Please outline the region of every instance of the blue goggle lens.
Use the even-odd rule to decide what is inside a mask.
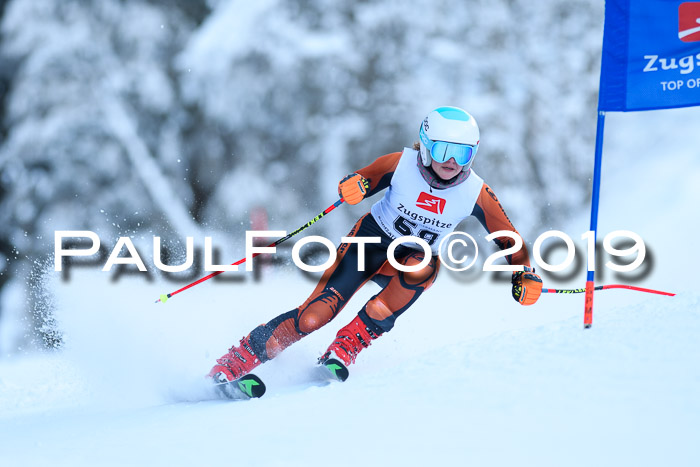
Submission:
[[[442,163],[454,158],[456,163],[460,166],[465,166],[471,161],[475,151],[473,146],[462,144],[451,143],[440,141],[434,141],[430,150],[431,157],[437,162]]]

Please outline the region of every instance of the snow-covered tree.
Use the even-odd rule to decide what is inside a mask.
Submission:
[[[0,177],[2,184],[0,215],[2,234],[24,260],[15,265],[15,275],[30,278],[29,289],[35,286],[29,270],[33,261],[53,250],[53,230],[94,230],[110,241],[117,235],[136,235],[156,229],[180,235],[196,233],[198,229],[191,213],[196,198],[188,181],[189,159],[179,151],[188,112],[179,104],[177,82],[172,70],[172,58],[196,24],[196,20],[159,2],[106,0],[102,1],[66,1],[21,0],[8,4],[2,23],[2,55],[16,64],[5,110],[6,137],[0,150]]]
[[[352,2],[293,0],[12,0],[6,6],[1,27],[0,55],[9,86],[3,105],[3,140],[0,144],[0,255],[33,259],[52,251],[53,230],[90,229],[109,239],[121,234],[149,238],[153,234],[176,237],[221,229],[235,236],[248,227],[249,213],[261,205],[270,213],[269,228],[292,230],[335,200],[337,180],[381,155],[413,144],[425,113],[440,105],[456,105],[468,109],[479,121],[483,139],[474,169],[487,179],[526,238],[561,221],[566,213],[587,202],[592,164],[595,111],[604,4],[593,0],[469,0],[381,0]],[[337,239],[367,206],[340,209],[333,217],[344,222],[322,222],[315,230]]]
[[[216,198],[234,200],[242,183],[251,187],[255,198],[265,200],[280,215],[299,205],[323,206],[314,195],[321,192],[324,200],[332,200],[335,179],[370,162],[377,156],[413,144],[422,117],[434,107],[448,104],[465,107],[477,117],[482,129],[482,148],[475,167],[524,215],[515,218],[527,233],[542,223],[549,224],[587,199],[593,142],[600,45],[602,37],[602,4],[588,0],[533,2],[513,0],[460,2],[431,0],[355,2],[268,0],[254,3],[234,0],[221,3],[194,34],[178,59],[185,99],[201,106],[202,112],[236,134],[236,170],[217,189]],[[232,216],[249,202],[239,197],[244,202],[220,203]],[[294,186],[293,196],[279,197],[280,190],[288,190]],[[268,191],[270,181],[279,189]]]

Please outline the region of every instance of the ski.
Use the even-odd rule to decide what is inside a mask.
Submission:
[[[234,400],[248,400],[252,398],[261,398],[265,393],[266,387],[262,380],[257,376],[253,374],[248,374],[234,381],[227,381],[223,375],[217,374],[213,379],[215,388],[227,399]]]
[[[246,400],[262,397],[266,391],[266,387],[263,381],[255,374],[247,374],[237,380],[232,381],[228,381],[223,374],[219,373],[212,377],[212,381],[218,395],[228,400],[237,401]],[[312,386],[326,386],[330,384],[334,381],[345,382],[349,376],[349,371],[342,361],[335,358],[330,358],[315,367],[313,372],[307,382],[295,386],[296,390]]]
[[[319,365],[322,375],[327,379],[334,380],[342,382],[346,381],[349,376],[349,371],[343,362],[335,358],[328,358]]]

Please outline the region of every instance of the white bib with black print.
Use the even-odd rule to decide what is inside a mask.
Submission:
[[[455,229],[459,222],[471,215],[483,185],[483,180],[472,170],[468,178],[460,184],[440,190],[430,187],[421,174],[417,165],[418,151],[405,147],[392,177],[391,182],[382,199],[372,206],[371,213],[376,221],[386,234],[393,238],[404,236],[414,236],[424,239],[431,247],[433,255],[437,255],[441,240]],[[406,242],[405,246],[422,250],[419,244]]]

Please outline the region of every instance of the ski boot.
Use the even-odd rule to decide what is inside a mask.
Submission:
[[[212,379],[217,388],[222,392],[225,397],[233,399],[261,397],[265,391],[265,386],[259,378],[249,373],[262,363],[252,349],[249,343],[250,335],[240,340],[240,345],[231,347],[227,353],[217,360],[217,364],[213,367],[207,376]]]
[[[348,366],[355,362],[355,359],[362,349],[367,348],[378,335],[371,331],[357,315],[349,324],[339,330],[334,341],[323,355],[319,358],[318,363],[329,372],[332,377],[342,382],[346,380],[349,376]]]

